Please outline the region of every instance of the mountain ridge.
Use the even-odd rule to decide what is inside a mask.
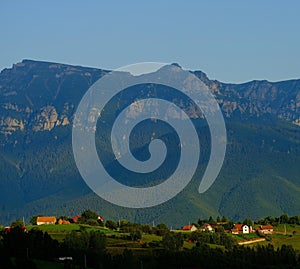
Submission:
[[[176,227],[200,216],[217,215],[226,215],[234,219],[240,219],[247,217],[257,218],[271,214],[278,215],[282,213],[299,214],[300,194],[299,174],[300,148],[300,80],[289,80],[281,82],[255,81],[239,84],[228,84],[209,79],[203,71],[193,71],[212,91],[220,105],[227,125],[228,139],[227,151],[223,169],[211,189],[203,195],[199,195],[196,190],[201,176],[200,170],[187,188],[177,197],[158,207],[145,210],[134,210],[117,207],[99,198],[89,190],[79,175],[72,155],[71,138],[71,127],[73,116],[79,101],[90,86],[109,71],[93,68],[27,60],[10,68],[2,70],[0,74],[0,146],[2,150],[0,154],[0,188],[1,192],[0,205],[0,221],[7,223],[15,218],[26,217],[37,214],[77,214],[88,208],[93,209],[112,219],[125,218],[139,222],[163,221]],[[201,124],[201,118],[194,121]]]
[[[31,60],[24,60],[20,63],[14,64],[12,68],[2,70],[0,74],[0,89],[1,105],[0,132],[8,134],[16,130],[25,130],[28,123],[33,129],[40,130],[50,130],[55,126],[68,124],[72,121],[72,117],[75,107],[86,90],[98,79],[110,71],[108,70],[54,63],[50,62],[39,62]],[[219,103],[225,117],[231,117],[237,114],[249,116],[249,115],[258,117],[263,114],[270,114],[282,119],[290,121],[294,124],[300,125],[300,80],[288,80],[280,82],[269,82],[265,80],[260,81],[256,80],[240,84],[226,84],[215,80],[211,81],[203,71],[193,71],[193,73],[209,86]],[[61,89],[68,80],[79,85],[72,93],[71,91],[73,86],[71,85],[69,92],[62,94]],[[2,116],[6,114],[3,110],[20,112],[20,117]],[[30,88],[34,88],[35,84],[43,89],[36,93]],[[49,77],[43,82],[45,74]],[[35,110],[35,117],[32,117],[33,110]],[[19,102],[22,97],[23,99],[22,103]],[[287,88],[290,92],[286,93]]]

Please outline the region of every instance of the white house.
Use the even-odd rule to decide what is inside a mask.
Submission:
[[[210,224],[206,223],[202,225],[200,229],[200,230],[204,232],[205,231],[213,232],[213,228]]]
[[[251,227],[247,226],[249,225],[243,224],[234,224],[234,226],[232,230],[231,229],[232,233],[233,234],[237,234],[241,233],[245,234],[249,234],[251,230]]]

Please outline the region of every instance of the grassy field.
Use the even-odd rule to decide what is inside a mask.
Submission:
[[[107,250],[112,254],[117,254],[122,253],[124,249],[130,249],[135,253],[139,255],[154,248],[158,249],[162,248],[160,244],[163,237],[157,235],[143,234],[142,239],[138,242],[125,238],[130,234],[122,233],[118,231],[113,231],[103,227],[74,224],[67,225],[51,225],[29,226],[27,228],[28,230],[36,228],[48,233],[52,238],[62,242],[67,234],[74,230],[84,229],[88,231],[101,231],[107,235]],[[268,240],[264,241],[265,242],[254,243],[250,246],[273,244],[275,248],[280,247],[284,244],[293,246],[296,250],[300,252],[300,225],[281,224],[274,227],[274,234],[268,236]],[[260,237],[255,233],[248,234],[230,235],[237,239],[238,242],[251,240]],[[196,245],[192,242],[184,241],[183,247],[186,249],[190,249]],[[180,230],[175,232],[181,232]],[[215,248],[215,245],[211,246]]]
[[[53,225],[49,224],[51,225],[38,225],[40,226],[35,225],[27,226],[28,231],[29,230],[34,228],[38,228],[38,229],[49,233],[52,232],[62,232],[62,233],[66,232],[70,232],[74,230],[87,229],[85,230],[90,231],[95,230],[93,231],[99,230],[105,233],[106,234],[114,234],[119,232],[110,230],[107,228],[99,226],[92,226],[81,224],[77,224]]]
[[[279,225],[274,227],[275,231],[275,233],[280,233],[293,234],[291,233],[296,232],[296,234],[300,234],[300,225],[289,224],[285,225],[287,224],[279,224]]]
[[[291,245],[296,251],[300,253],[300,235],[293,235],[295,236],[287,235],[275,234],[271,236],[270,235],[270,240],[262,242],[252,244],[252,246],[261,245],[266,245],[271,244],[276,248],[280,247],[283,245]]]
[[[298,225],[286,224],[281,224],[279,225],[274,227],[274,234],[270,235],[267,236],[267,240],[263,242],[260,242],[252,244],[251,246],[264,245],[272,244],[275,248],[281,247],[283,245],[291,245],[296,251],[300,253],[300,226]],[[245,238],[249,235],[239,235],[237,236],[241,238]]]
[[[92,231],[98,231],[98,230],[108,235],[117,234],[119,234],[119,232],[110,230],[104,227],[97,226],[93,226],[77,224],[69,224],[65,225],[42,225],[36,226],[38,225],[33,225],[27,226],[27,230],[36,229],[38,229],[44,232],[47,232],[52,238],[57,240],[61,242],[65,239],[66,235],[72,231],[77,230],[84,229],[89,232]]]
[[[242,241],[246,241],[258,238],[261,238],[255,233],[251,233],[247,234],[232,234],[230,235],[238,241],[238,242]]]

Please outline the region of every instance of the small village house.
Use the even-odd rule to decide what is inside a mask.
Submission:
[[[42,217],[37,217],[37,225],[51,224],[55,224],[56,222],[56,217],[52,216],[40,216]]]
[[[273,234],[274,230],[274,227],[271,225],[262,225],[256,229],[256,231],[262,234]]]
[[[211,225],[207,223],[206,223],[202,225],[200,229],[200,231],[206,232],[205,231],[213,232],[214,229],[213,229],[212,225]]]
[[[252,227],[245,224],[234,224],[234,226],[231,231],[233,235],[234,234],[240,234],[238,233],[246,234],[250,234],[248,233],[252,232]]]
[[[196,231],[198,230],[196,226],[194,225],[185,225],[187,226],[183,226],[182,229],[184,231],[193,231],[191,232]]]

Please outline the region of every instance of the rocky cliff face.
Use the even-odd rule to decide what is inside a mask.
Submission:
[[[24,133],[42,131],[49,131],[58,126],[70,125],[75,107],[86,90],[107,71],[95,69],[71,66],[67,65],[24,60],[20,63],[15,64],[11,69],[4,69],[0,75],[0,134],[8,136],[17,131],[21,131]]]
[[[32,131],[49,131],[58,126],[64,126],[70,124],[77,105],[83,95],[92,84],[108,71],[98,69],[72,66],[61,64],[25,60],[20,63],[15,64],[11,69],[4,69],[0,75],[0,133],[8,136],[17,131],[26,133]],[[202,71],[194,71],[195,75],[208,85],[216,97],[226,118],[257,118],[269,115],[286,120],[300,126],[300,80],[293,80],[273,83],[266,81],[254,81],[242,84],[225,84],[218,81],[211,81]],[[197,113],[190,107],[190,117]],[[134,114],[137,108],[132,105],[132,113]]]
[[[258,118],[268,114],[294,123],[298,125],[300,120],[300,106],[299,102],[300,94],[300,80],[291,80],[289,81],[277,82],[273,83],[266,81],[254,81],[242,84],[224,84],[217,81],[210,81],[209,86],[214,92],[226,117],[231,117],[235,115],[256,117]]]
[[[60,125],[64,126],[70,124],[69,117],[69,106],[66,102],[64,111],[63,111],[60,116],[57,112],[55,107],[50,105],[41,108],[41,112],[36,115],[35,116],[32,125],[34,131],[49,131],[53,129],[55,127]]]

